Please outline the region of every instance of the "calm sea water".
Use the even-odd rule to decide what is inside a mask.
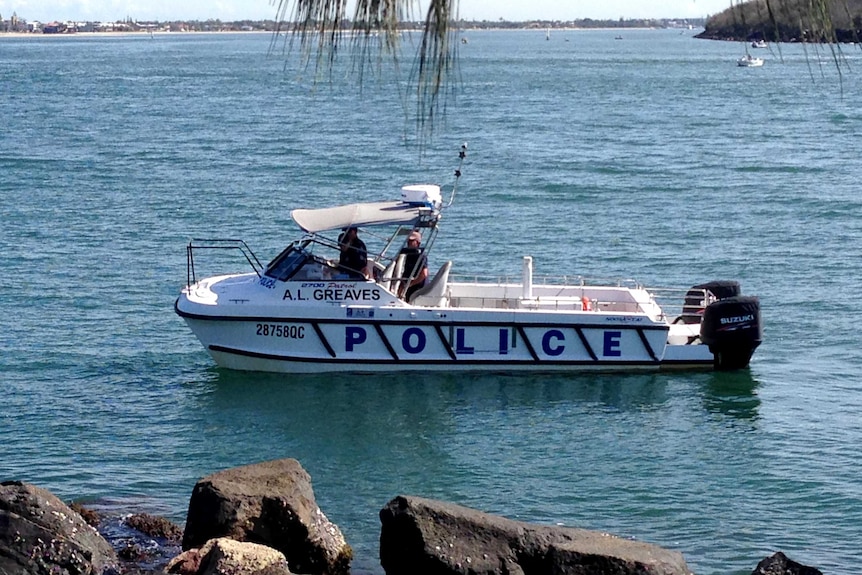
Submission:
[[[0,478],[30,481],[69,499],[114,501],[182,522],[195,480],[219,469],[269,459],[295,456],[311,474],[318,502],[356,550],[355,571],[378,574],[379,508],[401,493],[444,499],[519,520],[597,529],[679,550],[697,574],[749,574],[759,559],[778,550],[832,574],[853,573],[862,559],[862,480],[859,473],[862,442],[859,259],[862,237],[860,51],[846,50],[851,69],[840,78],[828,58],[787,45],[760,69],[736,68],[741,45],[696,40],[677,31],[579,32],[467,32],[469,43],[460,45],[460,83],[423,158],[413,145],[412,104],[386,66],[367,77],[360,97],[341,69],[319,86],[268,52],[269,35],[0,39],[0,398]],[[537,272],[636,278],[649,285],[684,287],[712,279],[737,279],[762,301],[766,337],[749,370],[730,374],[535,376],[292,377],[219,371],[171,307],[185,279],[185,243],[192,237],[244,237],[264,261],[297,235],[289,209],[396,197],[402,183],[451,183],[461,142],[470,147],[455,205],[447,216],[434,258],[455,260],[454,273],[519,273],[521,255],[533,254]],[[412,64],[404,57],[402,81]]]

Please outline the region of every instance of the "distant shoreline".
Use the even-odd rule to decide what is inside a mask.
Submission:
[[[238,30],[222,31],[181,31],[176,32],[158,31],[117,31],[95,32],[53,33],[31,32],[0,32],[0,38],[63,38],[86,37],[117,37],[140,36],[159,36],[182,35],[198,35],[203,34],[207,35],[218,34],[274,34],[273,31],[260,30],[242,31]]]
[[[182,31],[163,31],[159,30],[147,31],[140,31],[116,31],[94,32],[54,33],[30,32],[0,32],[0,38],[58,38],[91,37],[169,36],[174,35],[197,35],[260,34],[277,34],[273,30],[220,30],[198,31],[194,30]],[[560,27],[551,29],[551,33],[569,32],[606,31],[621,34],[627,31],[666,30],[674,28],[647,27],[612,28],[584,27]],[[502,27],[498,28],[462,28],[460,33],[471,32],[519,31],[528,32],[545,32],[546,28],[526,27],[519,28]],[[290,33],[281,30],[279,34]]]

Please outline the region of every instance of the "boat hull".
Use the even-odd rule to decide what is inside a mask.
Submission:
[[[617,363],[571,362],[478,362],[462,361],[420,362],[364,361],[360,363],[344,361],[315,360],[260,356],[244,352],[210,349],[210,355],[219,367],[240,371],[298,374],[331,373],[398,373],[402,372],[467,373],[517,373],[521,372],[538,373],[621,372],[647,372],[681,370],[688,371],[711,371],[713,367],[713,358],[692,361],[652,363],[621,362]]]
[[[510,313],[473,314],[471,321],[460,317],[451,310],[419,310],[404,312],[410,317],[395,319],[382,316],[398,314],[378,309],[352,309],[349,318],[339,319],[210,317],[178,311],[219,366],[236,370],[290,373],[429,371],[460,372],[505,371],[509,372],[650,371],[665,369],[713,369],[714,356],[705,345],[668,345],[668,326],[651,322],[644,318],[594,317],[579,322],[576,314],[564,321],[550,319],[541,313],[525,319]]]

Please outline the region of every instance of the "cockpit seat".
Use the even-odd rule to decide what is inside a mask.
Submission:
[[[418,306],[437,307],[442,307],[446,305],[448,300],[447,291],[447,283],[452,264],[452,261],[446,261],[440,268],[431,280],[424,286],[413,293],[408,303]]]
[[[400,254],[396,259],[391,262],[382,272],[378,280],[378,284],[385,289],[397,294],[401,281],[401,277],[403,273],[404,262],[405,258],[403,254]]]

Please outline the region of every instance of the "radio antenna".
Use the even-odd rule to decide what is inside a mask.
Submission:
[[[455,171],[455,181],[453,185],[452,191],[449,202],[445,207],[447,208],[451,206],[454,200],[456,190],[459,179],[461,175],[461,169],[463,165],[464,161],[466,157],[467,143],[466,142],[461,145],[459,153],[459,163],[458,167]]]

